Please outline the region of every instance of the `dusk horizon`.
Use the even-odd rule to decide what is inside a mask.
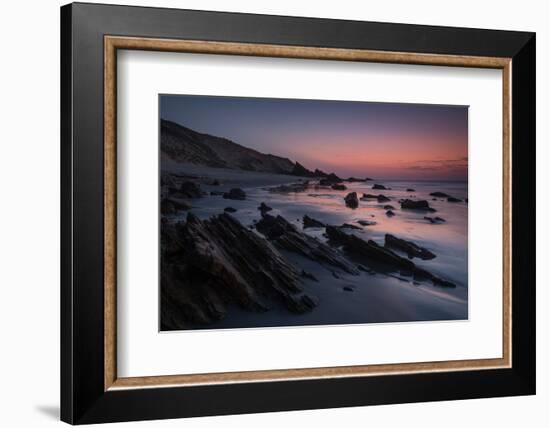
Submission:
[[[258,152],[287,158],[311,170],[318,169],[345,177],[370,177],[387,180],[450,181],[468,181],[468,106],[458,106],[340,101],[179,95],[161,95],[160,112],[161,119],[168,120],[197,132],[227,139]]]

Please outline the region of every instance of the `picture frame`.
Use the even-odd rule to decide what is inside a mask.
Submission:
[[[535,394],[535,33],[213,12],[74,3],[61,7],[61,420],[77,424],[384,404]],[[122,377],[117,376],[117,227],[117,151],[117,55],[119,50],[225,55],[482,68],[502,69],[503,217],[502,358],[492,359],[414,362],[410,363],[209,373],[166,376]]]

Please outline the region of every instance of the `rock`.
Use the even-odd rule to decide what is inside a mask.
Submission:
[[[325,224],[317,220],[312,218],[307,215],[304,215],[303,218],[303,228],[318,227],[325,227]]]
[[[379,190],[387,190],[387,189],[384,185],[378,184],[374,184],[372,187],[372,189]]]
[[[327,226],[326,230],[328,238],[333,244],[341,246],[347,254],[368,264],[374,262],[382,264],[393,270],[408,272],[414,279],[421,280],[430,280],[434,285],[448,287],[456,287],[456,285],[435,275],[424,269],[416,265],[410,260],[400,256],[387,248],[381,246],[372,240],[366,241],[354,235],[345,233],[339,228],[331,226]]]
[[[163,215],[168,215],[175,214],[179,211],[184,210],[188,210],[192,207],[184,200],[173,198],[162,198],[160,206],[162,216]]]
[[[225,210],[224,211],[229,213],[233,213],[237,211],[238,210],[232,207],[227,207],[223,209]]]
[[[358,220],[357,223],[363,226],[370,226],[378,224],[374,221],[364,220]]]
[[[352,193],[348,193],[344,199],[347,207],[354,209],[358,207],[359,203],[358,197],[356,192],[350,192]]]
[[[212,191],[211,190],[210,195],[215,196],[223,196],[225,192],[221,191]]]
[[[267,190],[272,193],[284,193],[282,194],[291,193],[296,193],[303,192],[308,189],[309,185],[309,181],[304,181],[306,182],[294,183],[287,185],[285,184],[273,187],[268,188]]]
[[[315,303],[315,298],[303,294],[300,273],[267,241],[254,232],[249,230],[229,214],[224,213],[206,220],[201,220],[189,213],[186,222],[163,226],[161,230],[161,323],[164,329],[172,330],[186,328],[190,326],[209,324],[224,317],[229,305],[236,305],[247,311],[263,312],[279,302],[293,312],[303,312],[311,310]]]
[[[349,292],[353,292],[354,290],[354,288],[350,286],[344,286],[342,289],[345,291]]]
[[[362,228],[358,226],[352,224],[346,223],[345,223],[341,225],[340,228],[356,230],[362,230]]]
[[[395,235],[387,234],[385,236],[385,247],[399,249],[407,253],[408,257],[411,259],[415,257],[420,258],[424,260],[431,260],[437,256],[425,248],[419,246],[413,242],[401,239],[394,236]]]
[[[311,177],[315,176],[315,173],[309,170],[302,165],[300,163],[296,162],[291,172],[290,173],[291,175],[307,177]]]
[[[226,199],[241,200],[245,200],[246,198],[246,194],[242,189],[238,188],[231,188],[230,191],[223,194],[223,198]]]
[[[305,271],[306,270],[302,270],[301,272],[301,276],[305,278],[309,279],[313,281],[318,282],[318,280],[314,275],[310,273]]]
[[[395,208],[391,205],[384,205],[383,209],[388,210],[394,210]]]
[[[319,182],[319,184],[325,186],[330,186],[334,184],[342,183],[343,180],[333,173],[331,173],[322,178]]]
[[[462,200],[451,196],[449,196],[448,198],[447,196],[447,201],[450,202],[454,203],[461,202],[462,202]]]
[[[407,188],[406,191],[409,192],[415,192],[415,189],[411,188]]]
[[[437,211],[436,210],[430,207],[428,202],[425,200],[414,200],[406,199],[401,201],[401,208],[404,209],[412,209],[425,210],[433,212]]]
[[[262,202],[258,208],[260,211],[262,215],[272,210],[272,208],[268,206],[263,202]]]
[[[191,198],[198,198],[202,197],[202,192],[199,184],[189,181],[184,181],[181,185],[179,191],[184,197]]]
[[[215,186],[219,186],[220,184],[220,182],[216,179],[214,179],[210,184],[210,185]]]
[[[387,202],[391,201],[389,200],[391,199],[381,194],[377,196],[377,201],[380,203]]]
[[[322,242],[300,231],[293,225],[281,216],[276,217],[266,213],[257,224],[256,229],[270,241],[274,243],[279,248],[299,254],[309,259],[325,265],[336,267],[348,273],[355,275],[359,273],[355,267],[335,250]]]
[[[433,224],[442,223],[446,221],[443,218],[439,217],[433,217],[425,216],[424,219],[429,221],[429,222]]]
[[[354,177],[350,177],[345,180],[346,181],[351,183],[356,182],[363,182],[367,181],[367,179],[363,179]]]
[[[392,217],[396,215],[395,214],[392,210],[388,210],[387,209],[386,214],[388,217]]]
[[[343,184],[334,184],[330,187],[334,190],[345,190],[348,188]]]
[[[430,196],[439,197],[445,198],[451,196],[447,194],[446,193],[437,191],[438,192],[434,192],[430,193]]]
[[[378,199],[378,195],[368,194],[363,193],[363,196],[361,197],[362,201],[364,199]]]
[[[468,198],[465,198],[464,202],[465,201],[467,204],[468,202]]]

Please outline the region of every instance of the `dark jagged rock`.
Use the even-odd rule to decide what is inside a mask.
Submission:
[[[186,222],[163,226],[161,233],[161,321],[163,328],[169,330],[186,328],[193,325],[209,324],[224,317],[229,305],[236,305],[245,310],[259,312],[267,311],[274,303],[279,302],[293,312],[303,312],[311,310],[315,305],[315,298],[302,293],[300,273],[267,241],[245,227],[229,214],[224,213],[206,220],[201,220],[189,213]]]
[[[430,196],[439,197],[445,198],[451,196],[447,194],[446,193],[437,191],[438,192],[434,192],[430,193]]]
[[[435,212],[436,210],[430,207],[428,201],[424,200],[414,200],[406,199],[401,201],[401,208],[404,209],[409,209],[424,210],[428,211]]]
[[[358,220],[357,223],[363,226],[370,226],[378,224],[374,221],[364,220]]]
[[[377,200],[379,203],[388,202],[390,201],[390,198],[389,198],[384,195],[381,194],[377,196]]]
[[[334,190],[345,190],[348,188],[343,184],[334,184],[330,187]]]
[[[354,209],[358,207],[359,203],[358,197],[356,192],[351,192],[346,195],[344,199],[347,207]]]
[[[242,189],[238,188],[231,188],[230,191],[223,194],[223,198],[226,199],[241,200],[245,200],[246,198],[246,194]]]
[[[380,203],[386,202],[390,201],[390,198],[382,194],[376,195],[371,194],[367,194],[363,193],[363,195],[361,198],[361,200],[375,199]]]
[[[361,199],[378,199],[378,195],[368,194],[363,193],[363,197],[362,195]]]
[[[391,205],[384,205],[383,209],[388,210],[394,210],[395,208]]]
[[[391,217],[395,216],[395,213],[391,210],[387,210],[386,212],[386,216]]]
[[[364,182],[368,180],[366,179],[358,178],[354,177],[350,177],[345,180],[346,181],[351,183],[356,182]]]
[[[343,181],[342,179],[335,174],[333,173],[329,173],[331,174],[328,174],[323,178],[319,181],[319,184],[325,186],[330,186],[334,184],[342,183]]]
[[[431,252],[427,249],[419,246],[413,242],[398,238],[390,234],[385,234],[385,247],[394,248],[399,249],[405,252],[411,259],[415,257],[420,258],[424,260],[431,260],[437,256]]]
[[[303,228],[318,227],[325,227],[325,224],[317,220],[312,218],[307,215],[304,215],[303,218]]]
[[[258,208],[260,211],[262,215],[272,210],[272,208],[268,206],[263,202],[262,202]]]
[[[387,190],[387,189],[384,185],[378,184],[374,184],[372,187],[372,189],[379,190]]]
[[[372,181],[375,179],[367,177],[366,176],[365,181]]]
[[[179,189],[179,193],[185,198],[198,198],[202,197],[202,192],[200,187],[197,183],[189,181],[184,181],[181,185]]]
[[[353,274],[358,274],[355,267],[335,250],[327,245],[312,237],[300,231],[281,216],[274,217],[266,213],[256,225],[257,231],[264,235],[269,240],[282,249],[300,254],[311,260],[317,261],[322,264],[339,268],[348,273]]]
[[[164,215],[176,214],[179,211],[184,210],[188,210],[192,207],[184,200],[172,198],[163,198],[161,201],[161,214]]]
[[[238,210],[232,207],[227,207],[223,209],[225,210],[224,211],[229,213],[233,213],[237,211]]]
[[[432,224],[442,223],[446,221],[443,218],[439,217],[433,217],[425,216],[424,219],[429,221]]]
[[[415,192],[415,189],[411,188],[407,188],[406,191],[409,192]]]
[[[372,240],[366,241],[354,235],[345,233],[339,228],[331,226],[327,226],[326,230],[329,240],[336,245],[342,246],[343,250],[348,254],[367,263],[372,262],[380,263],[393,270],[409,273],[414,279],[423,280],[430,280],[434,285],[448,287],[455,287],[456,285],[448,281],[438,277],[430,272],[416,265],[410,260],[400,256],[387,248],[381,246]]]
[[[462,200],[451,196],[449,196],[448,198],[447,196],[447,201],[450,202],[454,203],[461,202],[462,202]]]
[[[315,169],[314,174],[315,177],[326,177],[327,175],[326,173],[321,170],[317,169]]]

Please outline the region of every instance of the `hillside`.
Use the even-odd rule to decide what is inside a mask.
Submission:
[[[310,171],[298,163],[293,162],[289,159],[269,154],[264,154],[252,149],[247,148],[227,139],[198,132],[171,121],[161,119],[161,151],[163,155],[177,162],[187,162],[205,166],[284,174],[290,174],[304,176],[324,175],[321,171],[314,172]]]

